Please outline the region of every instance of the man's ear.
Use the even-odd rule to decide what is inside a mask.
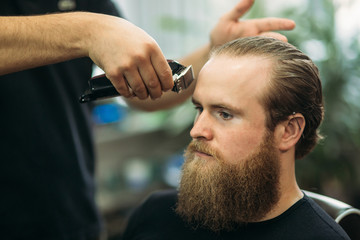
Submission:
[[[305,120],[304,116],[300,113],[294,113],[294,114],[288,117],[288,119],[279,124],[275,129],[278,142],[278,147],[280,151],[285,152],[294,147],[301,137],[302,137],[304,128],[305,128]]]

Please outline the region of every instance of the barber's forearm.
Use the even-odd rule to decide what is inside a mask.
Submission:
[[[52,14],[39,16],[19,17],[0,17],[0,26],[1,30],[0,39],[0,62],[0,75],[35,67],[64,61],[75,58],[83,57],[88,55],[86,49],[87,41],[89,33],[88,29],[91,28],[91,24],[92,18],[86,13],[64,13],[62,14]]]
[[[95,64],[104,70],[107,77],[122,96],[130,97],[134,94],[141,99],[145,99],[149,96],[153,99],[159,98],[162,92],[169,90],[173,87],[170,68],[160,48],[154,39],[141,29],[121,18],[108,15],[82,12],[68,13],[26,17],[0,18],[0,28],[5,33],[0,36],[0,75],[29,68],[55,63],[81,57],[90,57]]]

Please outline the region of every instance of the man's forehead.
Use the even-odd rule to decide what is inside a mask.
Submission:
[[[220,68],[224,70],[224,66],[227,70],[240,71],[246,69],[259,71],[260,70],[270,70],[268,69],[272,64],[272,60],[270,57],[257,55],[251,55],[249,54],[240,56],[236,56],[225,54],[219,54],[221,55],[212,56],[207,62],[204,66],[202,70],[214,69]]]
[[[260,94],[271,78],[271,71],[272,63],[270,59],[259,56],[245,56],[237,57],[225,55],[220,55],[211,58],[206,64],[200,72],[195,92],[211,91],[213,95],[217,93],[221,94],[240,95],[244,97],[256,94]]]

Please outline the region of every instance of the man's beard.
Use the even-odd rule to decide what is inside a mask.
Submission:
[[[176,211],[184,220],[190,223],[195,227],[201,226],[216,232],[222,230],[233,230],[237,227],[246,223],[259,221],[269,213],[277,203],[279,199],[279,175],[280,169],[278,156],[276,153],[273,141],[273,136],[270,132],[265,135],[262,142],[255,152],[235,165],[235,164],[226,163],[219,153],[208,147],[203,141],[193,140],[189,145],[185,153],[185,161],[179,188],[179,196]],[[195,150],[213,155],[214,159],[208,160],[199,157],[195,155]]]

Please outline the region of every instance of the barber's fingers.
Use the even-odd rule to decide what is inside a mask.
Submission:
[[[172,79],[172,72],[170,67],[166,59],[162,54],[160,49],[157,50],[159,50],[161,54],[153,54],[150,59],[153,67],[160,83],[162,91],[167,91],[173,88],[174,83]]]
[[[118,91],[120,95],[125,97],[128,98],[134,96],[133,92],[129,89],[127,81],[123,75],[121,74],[116,75],[116,76],[117,77],[106,74],[107,78],[111,81],[116,90]]]
[[[250,9],[253,4],[254,0],[242,0],[237,4],[227,13],[222,17],[229,19],[230,20],[234,20],[236,21],[241,17]]]
[[[136,96],[140,99],[146,99],[150,95],[151,98],[154,99],[161,97],[162,91],[166,91],[172,88],[173,84],[171,70],[166,60],[165,65],[160,66],[165,70],[158,70],[158,72],[162,73],[163,80],[161,81],[158,76],[153,66],[149,59],[146,63],[144,62],[139,65],[135,65],[126,68],[126,70],[117,73],[112,75],[107,73],[107,78],[109,78],[118,92],[123,96],[127,98],[131,97]]]
[[[140,99],[145,99],[147,98],[149,94],[146,86],[141,76],[137,67],[138,66],[133,66],[124,72],[124,76],[126,79],[128,85],[131,89],[130,91]]]
[[[141,54],[136,55],[135,61],[130,61],[122,66],[121,68],[117,68],[111,73],[107,73],[107,77],[110,79],[114,86],[121,95],[125,97],[129,97],[136,96],[140,99],[146,99],[149,95],[153,99],[161,97],[163,91],[170,90],[173,86],[172,76],[170,67],[158,46],[154,47],[147,55]]]
[[[288,42],[288,41],[287,37],[279,33],[273,32],[264,32],[260,34],[262,36],[275,38],[284,42]]]
[[[143,82],[146,88],[148,93],[152,99],[154,99],[159,98],[162,94],[162,87],[159,79],[151,63],[148,63],[138,69]]]
[[[150,94],[151,99],[155,99],[161,97],[163,91],[169,90],[173,87],[173,83],[171,71],[166,59],[162,55],[156,54],[158,55],[153,55],[147,59],[143,59],[138,62],[137,66],[131,67],[131,71],[125,72],[125,76],[129,86],[133,92],[138,98],[143,99],[147,98]]]
[[[263,32],[273,31],[282,30],[292,30],[295,26],[295,22],[292,20],[284,18],[264,18],[260,19],[256,19],[246,20],[247,21],[253,25],[260,33]]]

